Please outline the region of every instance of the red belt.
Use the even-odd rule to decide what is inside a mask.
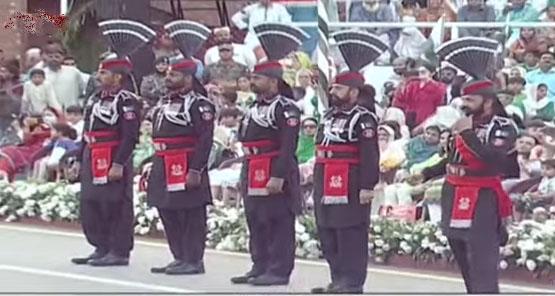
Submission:
[[[188,170],[188,157],[189,153],[193,152],[197,139],[192,137],[177,137],[175,138],[154,138],[153,140],[156,151],[156,155],[163,158],[165,170],[166,182],[167,191],[172,192],[185,190],[186,184],[186,177]]]
[[[85,132],[84,138],[91,152],[91,167],[93,178],[93,184],[99,185],[108,183],[108,175],[112,160],[112,148],[118,146],[121,142],[117,139],[118,133],[113,131],[101,131],[95,131]]]
[[[453,202],[453,207],[451,217],[450,227],[455,228],[469,228],[471,225],[479,195],[479,190],[486,188],[493,190],[497,197],[498,205],[498,212],[502,219],[511,216],[512,210],[512,203],[508,195],[503,189],[501,183],[501,179],[498,177],[486,177],[460,176],[448,175],[445,180],[455,187],[455,194]]]
[[[272,158],[279,156],[278,146],[276,143],[270,140],[262,140],[260,141],[242,142],[243,147],[248,161],[248,189],[247,194],[251,196],[268,196],[269,194],[266,188],[268,182],[269,182],[271,174],[271,164]]]
[[[358,147],[354,145],[330,145],[326,146],[316,145],[317,153],[316,163],[324,164],[324,173],[323,204],[348,204],[349,182],[349,165],[358,164],[360,163],[358,155],[359,151]]]

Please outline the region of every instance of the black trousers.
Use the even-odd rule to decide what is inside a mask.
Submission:
[[[323,254],[330,267],[330,271],[332,283],[335,285],[347,288],[362,289],[366,280],[368,259],[368,226],[364,224],[343,228],[338,228],[318,227],[318,233],[321,243]]]
[[[280,215],[267,219],[262,219],[256,215],[246,215],[248,227],[250,235],[249,249],[253,263],[252,271],[257,275],[268,274],[289,278],[294,266],[295,252],[296,247],[295,240],[295,216],[291,211],[286,215]]]
[[[487,236],[488,235],[480,236],[476,235],[466,240],[462,239],[449,239],[449,244],[460,269],[464,280],[467,292],[473,294],[499,293],[498,275],[499,249],[499,243],[497,237]]]
[[[205,206],[201,206],[188,209],[173,210],[157,208],[161,218],[168,243],[174,259],[184,261],[188,263],[195,264],[200,263],[203,259],[205,249],[206,237],[206,223],[207,215]]]
[[[84,233],[88,242],[95,247],[101,252],[111,252],[119,256],[129,257],[130,253],[133,248],[134,222],[134,212],[132,200],[127,199],[123,199],[118,201],[109,201],[81,200],[80,211],[81,222]]]

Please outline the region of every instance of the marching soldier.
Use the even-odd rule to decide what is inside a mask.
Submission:
[[[174,261],[163,267],[155,267],[150,270],[154,273],[176,274],[200,274],[205,272],[203,260],[206,236],[206,221],[207,217],[206,206],[212,202],[207,167],[208,158],[212,147],[215,107],[207,98],[205,88],[195,79],[196,64],[191,58],[209,36],[211,31],[201,24],[184,21],[176,21],[166,25],[166,29],[183,54],[183,59],[179,59],[171,65],[165,81],[169,94],[161,99],[154,111],[154,120],[153,139],[156,151],[148,183],[147,193],[148,203],[157,208],[164,226],[166,236]]]
[[[89,243],[97,249],[87,257],[71,259],[73,263],[97,266],[128,265],[130,253],[133,247],[133,227],[134,219],[133,196],[133,172],[131,156],[137,140],[140,122],[138,100],[135,94],[123,89],[131,80],[132,63],[124,56],[131,54],[126,49],[137,48],[154,38],[155,32],[143,25],[132,21],[114,20],[98,24],[105,36],[109,37],[113,50],[117,53],[117,57],[108,59],[101,62],[96,78],[100,83],[102,90],[89,99],[86,108],[85,115],[83,152],[80,156],[82,164],[80,172],[81,190],[80,216],[84,233]],[[136,43],[130,46],[128,37],[132,37]]]
[[[341,31],[333,35],[350,70],[337,75],[330,89],[331,109],[326,112],[316,138],[317,147],[316,162],[314,172],[314,207],[319,236],[324,256],[330,266],[331,282],[326,288],[314,288],[311,293],[362,293],[366,277],[368,257],[368,233],[371,203],[373,196],[373,189],[379,178],[379,149],[376,135],[377,121],[376,117],[369,109],[373,109],[374,105],[366,106],[372,99],[363,96],[372,94],[366,90],[363,76],[358,71],[380,56],[389,47],[370,33]]]
[[[423,180],[446,173],[446,181],[443,186],[441,203],[442,211],[441,230],[447,237],[455,258],[461,270],[468,293],[499,293],[498,276],[499,245],[505,245],[507,238],[504,220],[512,214],[512,204],[506,192],[501,188],[501,177],[519,176],[512,168],[517,167],[515,154],[511,152],[517,136],[517,128],[513,121],[507,117],[503,105],[499,102],[494,84],[484,77],[489,67],[495,64],[495,52],[498,46],[497,42],[487,39],[470,39],[462,38],[446,44],[438,49],[438,55],[474,78],[462,88],[462,106],[467,116],[455,123],[453,127],[454,135],[450,140],[448,158],[441,163],[422,172]]]
[[[255,28],[269,61],[256,65],[251,80],[257,98],[248,111],[242,122],[239,133],[239,139],[242,143],[246,156],[242,172],[242,191],[250,237],[249,249],[253,263],[251,270],[247,274],[231,278],[232,283],[259,285],[287,285],[294,266],[295,246],[295,217],[301,209],[300,175],[295,155],[300,123],[300,111],[292,100],[292,90],[282,79],[283,69],[278,61],[297,49],[307,37],[305,33],[287,25],[266,23]]]

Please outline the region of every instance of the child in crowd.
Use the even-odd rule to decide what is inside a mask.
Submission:
[[[45,72],[41,69],[33,69],[30,73],[31,80],[24,83],[22,101],[22,112],[26,114],[31,114],[35,115],[40,114],[47,108],[49,107],[55,110],[60,114],[61,106],[57,100],[53,85],[45,80]]]
[[[54,123],[52,126],[51,135],[51,139],[49,143],[32,156],[32,161],[35,162],[32,178],[39,181],[50,180],[49,176],[50,176],[54,173],[59,173],[59,166],[61,158],[67,153],[78,149],[78,145],[75,141],[77,133],[71,126],[65,123]]]
[[[83,108],[78,105],[74,105],[69,107],[66,109],[66,118],[67,120],[69,125],[77,132],[77,136],[76,141],[81,141],[82,134],[84,129]]]
[[[535,209],[539,207],[546,208],[552,205],[555,197],[555,159],[550,159],[542,161],[542,178],[539,185],[520,196],[514,197],[516,200],[516,211],[521,214],[531,213]]]
[[[237,93],[237,102],[238,106],[244,109],[251,105],[255,100],[256,96],[255,95],[251,90],[251,87],[249,77],[245,76],[243,76],[238,78],[237,83],[238,88]]]
[[[547,97],[548,91],[547,85],[542,83],[537,86],[535,95],[535,99],[526,99],[523,103],[527,117],[532,118],[536,118],[545,121],[552,121],[555,117],[555,106],[553,102]]]
[[[525,111],[525,108],[523,104],[527,99],[527,95],[525,94],[525,90],[526,82],[524,78],[520,77],[512,77],[508,79],[507,91],[508,90],[511,94],[512,92],[513,98],[512,105],[513,105],[521,109],[522,113],[526,112]]]

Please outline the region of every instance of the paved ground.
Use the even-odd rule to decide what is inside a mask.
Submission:
[[[289,286],[262,288],[230,284],[229,280],[231,276],[243,273],[249,268],[249,258],[242,254],[212,251],[208,250],[205,259],[207,274],[195,276],[177,276],[153,275],[149,273],[149,268],[160,263],[168,262],[171,258],[164,242],[159,240],[138,240],[133,254],[131,265],[127,267],[100,268],[73,265],[68,261],[71,257],[89,253],[90,249],[81,234],[73,231],[48,229],[35,226],[0,223],[0,293],[31,293],[35,292],[66,293],[80,292],[93,293],[185,293],[220,292],[243,293],[306,293],[314,286],[328,283],[328,273],[326,265],[321,262],[298,260]],[[386,268],[369,268],[368,278],[365,290],[371,293],[416,293],[420,292],[447,293],[464,292],[463,284],[459,279],[420,271],[411,272]],[[502,285],[503,292],[532,293],[546,293],[555,294],[555,290],[550,290],[507,284]]]

